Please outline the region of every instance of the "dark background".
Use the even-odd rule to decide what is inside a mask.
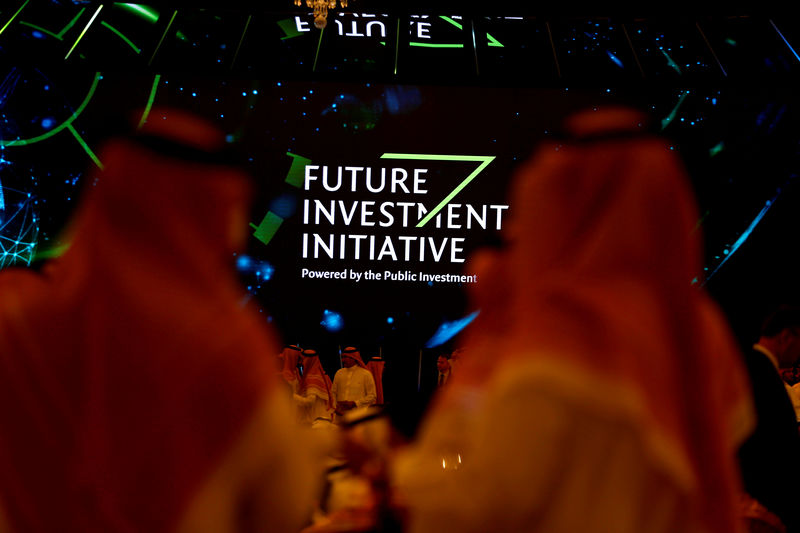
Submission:
[[[298,206],[305,194],[285,181],[292,160],[287,151],[311,159],[314,164],[393,166],[376,158],[385,152],[491,155],[498,157],[456,201],[505,204],[506,185],[539,141],[556,138],[559,120],[573,109],[623,102],[648,113],[654,131],[666,137],[686,163],[698,197],[706,245],[705,278],[696,280],[717,299],[743,343],[752,342],[762,317],[778,303],[799,301],[797,233],[799,227],[797,74],[800,69],[797,23],[792,18],[735,5],[720,10],[623,13],[613,9],[569,13],[531,3],[441,4],[353,3],[375,17],[359,19],[350,12],[329,16],[344,26],[380,20],[386,33],[354,38],[337,34],[335,21],[324,31],[290,32],[295,17],[311,21],[306,9],[250,3],[152,3],[139,13],[121,5],[84,2],[33,0],[0,6],[0,157],[0,221],[1,267],[34,267],[59,252],[59,235],[86,181],[85,176],[104,139],[132,114],[138,117],[152,94],[155,105],[188,108],[219,124],[257,184],[250,221],[257,226],[267,211],[281,211],[286,219],[268,246],[252,237],[245,257],[232,258],[253,301],[287,341],[318,349],[328,373],[336,372],[340,347],[359,345],[365,358],[382,353],[387,362],[388,400],[404,402],[416,392],[420,360],[425,373],[433,372],[436,354],[453,347],[458,337],[438,347],[425,347],[440,326],[471,314],[464,287],[448,284],[375,283],[357,286],[346,281],[300,281]],[[428,181],[465,176],[475,165],[457,164],[435,168]],[[493,231],[471,233],[467,249],[494,242]],[[419,23],[428,24],[428,42],[414,32]],[[419,269],[431,272],[456,271],[438,266]],[[320,268],[341,268],[336,262],[319,262]],[[385,268],[404,271],[400,261]],[[58,129],[68,121],[76,130]]]

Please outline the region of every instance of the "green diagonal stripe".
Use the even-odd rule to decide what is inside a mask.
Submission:
[[[397,159],[416,160],[441,161],[480,162],[481,164],[451,192],[431,211],[418,223],[416,227],[421,228],[431,219],[437,215],[447,204],[477,176],[497,157],[493,156],[446,155],[425,154],[384,153],[381,157],[383,159]]]
[[[454,26],[460,30],[464,29],[463,28],[463,25],[449,17],[440,15],[440,18]]]
[[[293,160],[285,181],[291,185],[299,188],[303,186],[304,178],[305,166],[311,164],[312,160],[299,155],[287,152],[287,155],[293,158]]]
[[[57,36],[61,40],[66,33],[66,32],[70,30],[81,16],[85,10],[85,8],[81,8],[77,15],[59,32]]]
[[[94,14],[76,40],[66,55],[64,59],[68,59],[88,30],[103,7],[103,4],[100,4]]]
[[[29,2],[31,0],[26,0],[19,8],[4,25],[0,29],[0,34],[2,34],[19,14],[26,6]]]
[[[252,223],[250,225],[255,231],[253,236],[266,245],[269,243],[276,233],[284,219],[270,211],[262,220],[258,226]]]
[[[82,137],[70,123],[67,127],[68,131],[72,134],[79,143],[90,157],[95,164],[102,170],[104,169],[104,165],[102,163],[96,155],[91,149]]]
[[[60,125],[41,135],[28,139],[6,140],[0,139],[0,147],[23,146],[39,142],[55,135],[70,126],[78,117],[83,111],[91,100],[102,77],[101,72],[96,72],[95,77],[87,95],[76,111]]]
[[[138,125],[138,129],[142,128],[146,122],[153,105],[160,81],[162,75],[156,74],[153,82],[146,106]]]
[[[101,20],[101,25],[105,27],[111,31],[120,38],[138,54],[141,52],[141,49],[138,47],[128,38],[117,29],[106,22]]]
[[[292,18],[288,18],[277,21],[278,26],[282,29],[285,34],[286,35],[280,39],[283,40],[300,36],[304,33],[297,30],[297,26]]]
[[[486,35],[488,40],[488,46],[493,47],[503,47],[505,46],[501,43],[495,38],[490,34],[487,31]]]

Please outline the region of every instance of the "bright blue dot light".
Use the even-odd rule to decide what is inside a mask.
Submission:
[[[50,117],[46,117],[48,118],[44,118],[41,122],[41,125],[44,129],[48,130],[52,128],[55,124],[55,120]]]
[[[250,268],[252,264],[252,260],[249,256],[245,255],[239,255],[236,261],[236,265],[239,270],[246,270]]]
[[[259,274],[265,281],[269,281],[274,272],[274,267],[268,264],[264,264],[259,272]]]
[[[388,317],[387,319],[387,323],[390,324],[394,323],[394,318],[392,317]]]
[[[35,30],[32,32],[32,36],[38,39],[42,39],[44,38],[44,34],[41,32],[37,30]]]
[[[342,316],[337,312],[328,310],[324,310],[323,317],[322,321],[320,323],[323,327],[329,331],[334,332],[339,331],[343,328],[344,324]]]
[[[290,217],[295,212],[297,204],[297,199],[292,193],[286,193],[277,197],[270,203],[269,210],[281,218],[286,219]]]
[[[253,90],[252,93],[254,95],[258,95],[258,91],[257,90]]]

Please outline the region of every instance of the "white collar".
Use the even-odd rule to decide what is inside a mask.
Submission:
[[[779,370],[779,363],[777,357],[767,348],[760,344],[757,343],[753,345],[753,349],[762,353],[768,357],[776,369]]]

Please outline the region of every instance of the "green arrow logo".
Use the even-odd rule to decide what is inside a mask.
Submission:
[[[480,165],[470,174],[451,192],[431,211],[417,224],[417,228],[423,227],[428,221],[434,217],[462,190],[490,164],[497,157],[493,156],[446,155],[435,154],[385,153],[380,157],[383,159],[393,159],[416,160],[440,161],[480,162]]]

